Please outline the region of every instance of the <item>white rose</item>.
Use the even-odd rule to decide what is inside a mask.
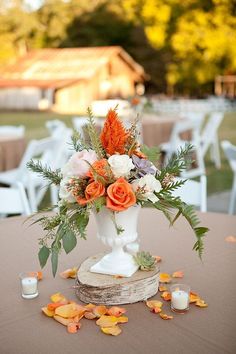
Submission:
[[[136,166],[134,166],[131,158],[127,155],[111,155],[113,156],[109,157],[108,162],[115,177],[115,178],[124,177],[128,177],[130,173],[131,169],[132,169]]]
[[[62,169],[63,176],[76,176],[80,178],[85,177],[90,168],[90,163],[91,165],[97,160],[97,156],[96,153],[92,150],[82,150],[82,151],[74,153],[71,157],[67,163]]]
[[[158,199],[154,192],[158,193],[161,189],[161,183],[153,176],[154,175],[148,174],[135,181],[132,183],[132,187],[135,192],[140,192],[142,200],[149,200],[154,203],[158,201]]]
[[[71,192],[69,191],[68,190],[66,186],[68,183],[70,179],[70,177],[66,177],[62,179],[60,183],[59,196],[62,199],[70,203],[72,203],[76,201],[76,200]]]

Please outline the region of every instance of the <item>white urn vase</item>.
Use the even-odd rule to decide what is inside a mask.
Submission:
[[[95,217],[97,225],[97,237],[107,246],[111,246],[112,251],[104,256],[100,261],[93,265],[90,269],[91,272],[112,275],[119,275],[125,277],[130,277],[138,270],[138,266],[135,262],[133,256],[128,252],[124,251],[125,246],[133,243],[138,238],[137,229],[138,216],[141,206],[135,205],[122,212],[113,212],[104,206],[99,213],[95,213]],[[118,234],[116,226],[123,229],[123,232]]]

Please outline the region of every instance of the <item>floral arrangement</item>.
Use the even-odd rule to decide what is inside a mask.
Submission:
[[[164,213],[171,225],[177,220],[180,215],[184,216],[196,235],[196,241],[193,247],[201,257],[203,250],[203,237],[209,229],[199,226],[199,221],[192,206],[187,205],[178,197],[173,196],[172,192],[181,186],[186,181],[175,181],[175,176],[185,169],[189,162],[188,157],[192,146],[187,146],[170,159],[166,166],[161,167],[158,147],[149,148],[145,145],[141,146],[138,142],[137,118],[129,129],[125,129],[115,109],[108,112],[101,134],[99,136],[93,117],[92,112],[88,109],[88,118],[87,131],[89,139],[89,143],[83,140],[79,133],[75,132],[72,138],[74,152],[67,163],[61,170],[53,171],[48,167],[42,166],[40,162],[30,161],[27,166],[35,172],[39,173],[53,183],[59,186],[59,193],[58,212],[52,216],[43,216],[35,222],[41,222],[43,229],[47,231],[46,235],[39,240],[40,248],[38,255],[41,267],[45,266],[50,255],[53,273],[55,277],[58,264],[58,256],[62,248],[68,253],[77,245],[77,235],[86,240],[86,229],[91,211],[99,212],[104,206],[112,211],[114,223],[118,234],[122,234],[123,230],[116,223],[116,213],[121,212],[136,204],[146,207],[153,207]]]

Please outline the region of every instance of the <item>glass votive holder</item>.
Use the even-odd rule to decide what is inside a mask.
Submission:
[[[38,283],[37,272],[23,272],[19,274],[21,285],[22,297],[26,299],[32,299],[38,296]]]
[[[175,284],[170,287],[171,297],[171,310],[178,313],[184,313],[189,310],[189,309],[190,287],[188,285],[184,284]]]

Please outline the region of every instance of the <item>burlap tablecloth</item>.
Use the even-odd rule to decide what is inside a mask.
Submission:
[[[25,150],[26,144],[25,138],[12,137],[8,137],[0,136],[0,171],[4,171],[16,168],[19,164],[23,155]]]
[[[50,263],[43,272],[44,278],[39,284],[39,297],[32,300],[25,300],[21,298],[18,274],[23,271],[39,269],[37,258],[38,244],[37,240],[42,234],[41,228],[38,224],[28,228],[23,222],[24,218],[20,217],[7,219],[0,222],[0,237],[1,241],[0,252],[1,291],[0,312],[0,354],[75,354],[119,354],[124,352],[128,354],[219,354],[236,352],[236,338],[235,334],[236,316],[236,285],[235,281],[236,269],[236,243],[225,243],[225,237],[231,235],[236,236],[236,216],[208,213],[199,215],[203,225],[208,226],[211,230],[205,240],[205,251],[202,263],[192,249],[194,237],[189,227],[183,219],[178,221],[174,228],[169,228],[168,224],[163,215],[154,210],[148,209],[142,209],[139,221],[139,232],[141,240],[141,249],[150,251],[153,255],[162,255],[161,272],[171,272],[178,270],[184,270],[185,276],[181,281],[191,286],[192,290],[198,292],[209,305],[205,310],[192,305],[189,312],[184,315],[174,314],[174,319],[170,321],[164,321],[157,315],[151,313],[143,303],[125,305],[129,319],[129,323],[121,325],[123,331],[121,335],[117,337],[108,336],[100,332],[99,327],[92,321],[84,319],[80,331],[73,335],[68,334],[64,326],[45,316],[41,312],[41,307],[49,302],[50,295],[56,292],[60,292],[71,299],[76,300],[72,287],[74,283],[73,279],[65,280],[57,275],[54,280],[51,274]],[[88,241],[79,240],[76,248],[70,255],[61,254],[59,272],[69,267],[77,265],[87,257],[102,251],[104,247],[95,237],[95,224],[92,217],[88,229]],[[170,314],[169,303],[164,303],[166,312]]]

